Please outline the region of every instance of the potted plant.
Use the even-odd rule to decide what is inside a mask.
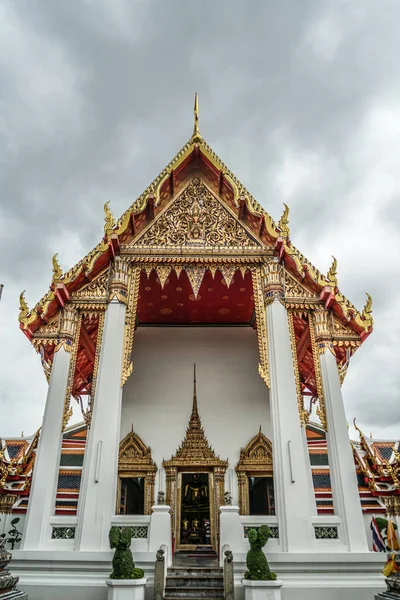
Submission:
[[[266,544],[270,536],[270,530],[267,525],[263,525],[257,530],[252,528],[248,533],[248,539],[250,546],[246,559],[247,570],[242,581],[245,591],[245,596],[246,600],[280,600],[281,594],[282,581],[278,580],[276,574],[270,570],[267,559],[262,549]]]
[[[110,547],[115,550],[112,562],[113,569],[109,579],[105,580],[108,587],[108,600],[143,600],[146,581],[143,570],[135,567],[132,554],[130,547],[132,536],[132,529],[128,527],[121,528],[116,526],[110,528],[109,537]]]

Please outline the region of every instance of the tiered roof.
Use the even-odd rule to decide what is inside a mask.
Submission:
[[[79,291],[104,272],[114,257],[129,244],[134,244],[136,239],[157,216],[174,193],[184,181],[189,170],[195,168],[199,171],[241,222],[252,232],[265,248],[274,249],[291,275],[308,290],[320,296],[327,308],[331,308],[337,320],[357,334],[362,342],[372,330],[371,302],[370,295],[363,310],[359,312],[338,289],[336,259],[326,276],[316,269],[291,242],[288,216],[289,210],[287,205],[279,221],[275,222],[217,155],[202,137],[198,127],[198,103],[196,95],[195,112],[195,125],[193,135],[169,163],[146,189],[115,222],[107,203],[105,207],[105,230],[101,241],[86,256],[67,272],[63,274],[56,256],[53,260],[53,277],[50,288],[39,302],[30,310],[22,293],[20,300],[20,327],[31,341],[37,331],[54,319],[73,293]]]

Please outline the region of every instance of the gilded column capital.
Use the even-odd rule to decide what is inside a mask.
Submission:
[[[332,316],[329,310],[324,309],[326,308],[321,307],[314,311],[313,316],[314,327],[315,333],[315,341],[319,351],[319,353],[323,353],[327,349],[334,353],[332,339]]]
[[[265,295],[267,302],[271,302],[277,299],[282,300],[284,293],[284,288],[283,271],[278,259],[274,258],[274,259],[268,262],[265,269]]]
[[[120,256],[116,256],[114,262],[113,267],[112,274],[109,286],[109,295],[108,302],[115,300],[122,303],[127,304],[128,296],[128,263],[123,260]]]
[[[55,348],[56,353],[62,346],[66,352],[72,352],[73,347],[76,334],[77,330],[77,326],[79,321],[79,314],[76,308],[71,304],[66,304],[63,309],[61,315],[61,319],[60,336],[59,341]]]

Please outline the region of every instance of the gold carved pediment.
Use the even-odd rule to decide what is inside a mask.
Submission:
[[[254,436],[246,447],[241,449],[239,462],[236,468],[237,473],[250,471],[272,471],[273,467],[272,442],[262,433],[260,426],[260,429],[256,436]]]
[[[180,194],[173,201],[148,227],[134,243],[135,246],[144,247],[154,246],[175,247],[209,247],[213,246],[259,248],[261,244],[239,221],[234,215],[210,190],[198,177],[194,177]]]
[[[133,472],[138,471],[152,471],[156,472],[157,468],[151,456],[151,448],[146,446],[140,437],[133,430],[120,442],[119,455],[119,471],[124,471],[128,470]]]

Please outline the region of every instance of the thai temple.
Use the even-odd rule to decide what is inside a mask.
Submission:
[[[198,99],[196,95],[193,134],[177,155],[117,221],[106,203],[104,231],[97,246],[65,273],[55,255],[51,287],[31,310],[21,293],[19,326],[39,356],[49,386],[41,429],[27,438],[0,439],[0,534],[18,528],[13,545],[12,569],[30,600],[71,599],[106,600],[112,554],[108,537],[111,525],[132,527],[131,549],[137,566],[146,571],[146,599],[153,598],[156,553],[163,548],[167,569],[177,558],[213,556],[222,567],[226,550],[232,551],[236,600],[242,600],[248,530],[268,524],[272,536],[264,550],[271,566],[283,582],[282,599],[371,600],[384,586],[381,571],[385,556],[372,551],[371,516],[391,518],[395,524],[400,515],[400,442],[375,440],[359,430],[359,440],[350,442],[341,387],[352,357],[373,331],[371,297],[360,311],[339,291],[335,259],[327,274],[321,273],[292,245],[287,205],[278,221],[274,221],[206,143],[199,131]],[[77,402],[83,415],[80,423],[70,424],[72,407]]]

